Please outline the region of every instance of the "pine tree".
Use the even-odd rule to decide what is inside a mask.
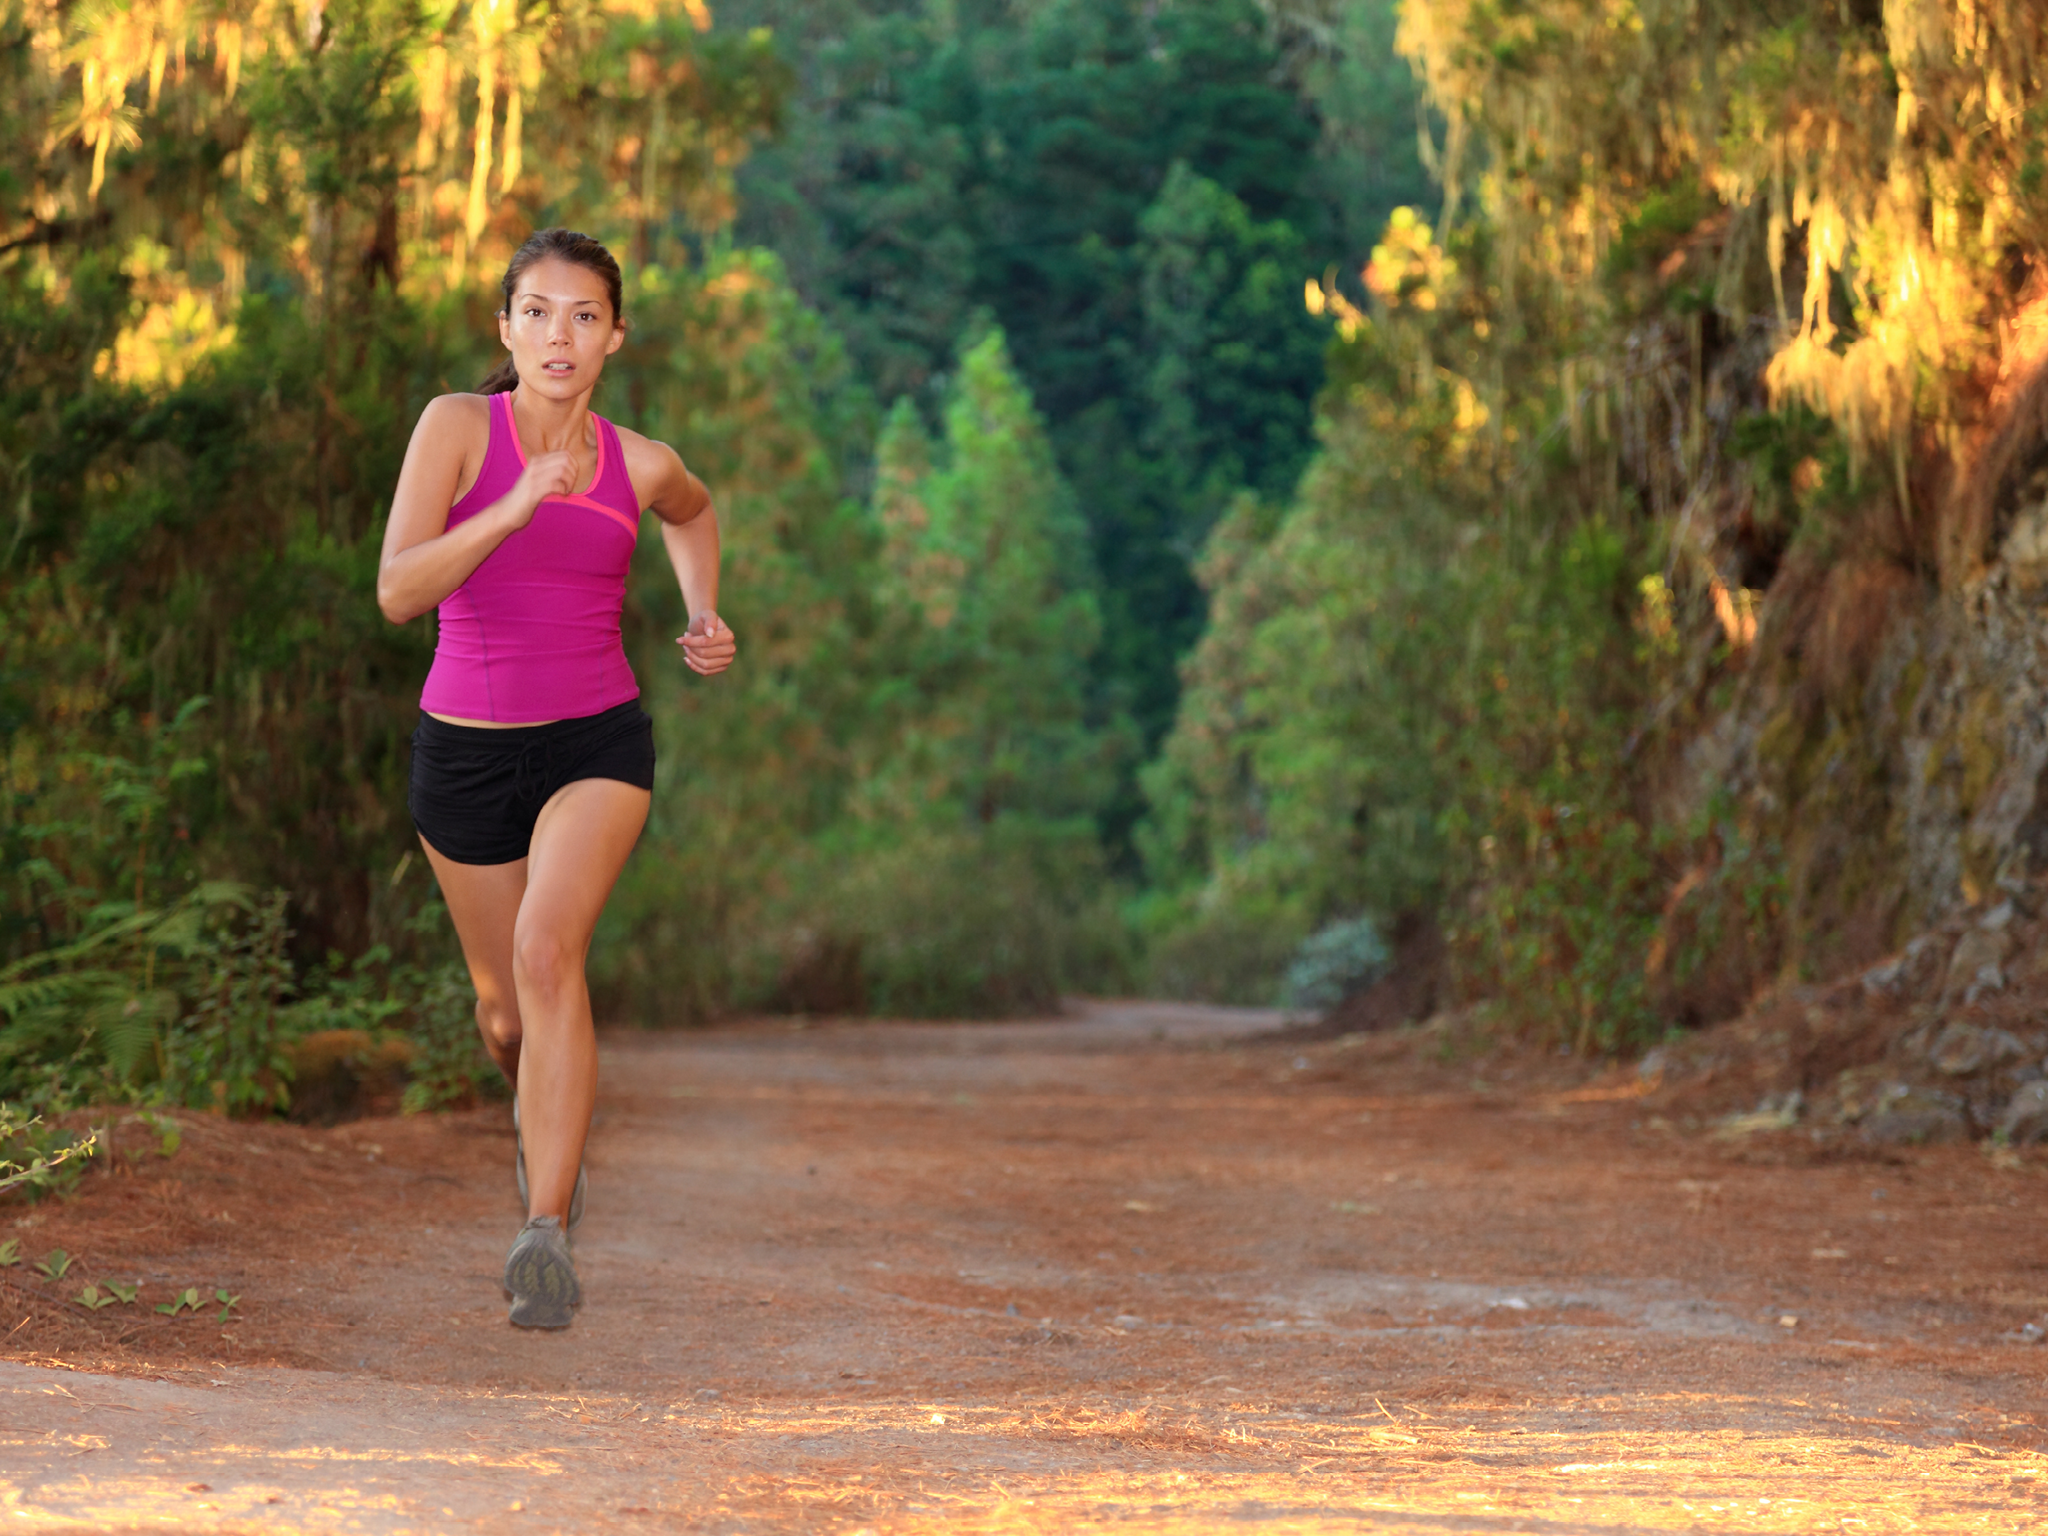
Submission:
[[[877,499],[888,548],[890,582],[915,604],[919,622],[907,644],[920,699],[909,758],[924,765],[923,799],[946,814],[985,826],[1005,816],[1086,819],[1103,791],[1103,743],[1085,718],[1089,662],[1101,633],[1083,526],[1054,463],[1044,430],[1009,358],[1003,334],[993,330],[963,354],[945,405],[943,444],[927,444],[907,402],[898,403],[878,454]]]

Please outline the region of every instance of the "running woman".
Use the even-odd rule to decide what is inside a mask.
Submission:
[[[409,808],[457,930],[477,996],[476,1016],[487,1049],[514,1089],[520,1180],[529,1215],[504,1264],[514,1326],[566,1328],[581,1297],[567,1235],[582,1214],[582,1159],[596,1092],[597,1054],[584,967],[595,923],[647,817],[654,778],[654,739],[621,643],[620,610],[642,510],[655,513],[690,616],[680,643],[687,666],[705,677],[724,671],[736,654],[733,634],[717,615],[720,532],[707,490],[670,447],[609,423],[589,408],[606,359],[624,343],[620,268],[602,244],[556,228],[535,233],[515,253],[503,279],[499,336],[510,354],[473,394],[446,394],[427,404],[412,437],[392,504],[378,575],[378,605],[397,624],[439,607],[439,639],[413,739]]]

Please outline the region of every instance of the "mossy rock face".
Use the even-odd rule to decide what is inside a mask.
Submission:
[[[1967,817],[1983,804],[2006,761],[2002,699],[1988,685],[1970,694],[1955,736],[1955,746],[1961,761],[1961,781],[1959,789],[1959,810]]]
[[[1908,729],[1926,682],[1927,672],[1925,660],[1916,653],[1904,666],[1893,692],[1893,729],[1902,734]]]
[[[1795,781],[1797,764],[1803,753],[1807,731],[1800,711],[1789,705],[1782,707],[1766,721],[1757,734],[1754,748],[1759,776],[1772,784],[1786,785]]]
[[[1968,1139],[1970,1129],[1961,1097],[1931,1089],[1901,1085],[1882,1097],[1877,1107],[1858,1122],[1859,1135],[1867,1142],[1884,1145],[1929,1145]]]
[[[400,1036],[348,1029],[313,1032],[294,1041],[286,1050],[293,1071],[289,1118],[304,1123],[331,1125],[343,1120],[396,1109],[416,1053],[411,1043]]]
[[[1856,709],[1817,695],[1797,654],[1781,658],[1782,670],[1758,670],[1724,714],[1710,720],[1689,760],[1697,780],[1676,800],[1703,805],[1715,793],[1731,797],[1760,845],[1774,843],[1783,850],[1783,907],[1761,920],[1777,930],[1768,948],[1784,963],[1826,971],[1882,954],[1900,935],[1932,924],[1964,902],[1986,901],[2003,883],[2048,869],[2048,637],[2037,606],[2015,603],[1996,581],[1964,595],[1930,595],[1921,603],[1902,602],[1882,643],[1865,664]]]

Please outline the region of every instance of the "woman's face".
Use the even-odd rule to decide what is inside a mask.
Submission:
[[[516,280],[508,311],[500,315],[501,339],[512,354],[522,387],[549,399],[569,400],[589,392],[597,382],[605,358],[622,345],[625,331],[612,309],[603,280],[588,268],[557,258],[546,258],[528,267]]]

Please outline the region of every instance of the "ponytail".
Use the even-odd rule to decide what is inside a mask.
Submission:
[[[485,377],[474,392],[484,395],[492,395],[514,391],[519,381],[514,359],[508,353]]]
[[[502,300],[500,315],[508,313],[518,279],[530,267],[543,259],[558,258],[587,269],[603,279],[616,324],[623,326],[625,322],[622,300],[622,275],[618,263],[602,243],[586,235],[559,227],[535,232],[514,253],[501,282]],[[475,392],[486,395],[512,392],[519,382],[516,365],[509,353],[486,376]]]

